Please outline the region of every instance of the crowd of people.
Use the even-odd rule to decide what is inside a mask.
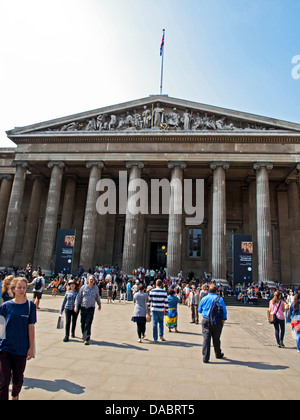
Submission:
[[[74,337],[78,315],[80,312],[82,338],[85,345],[89,345],[96,304],[101,311],[101,297],[105,289],[108,304],[116,302],[117,296],[120,303],[133,302],[132,322],[136,323],[139,343],[145,338],[147,322],[152,322],[153,341],[166,341],[164,334],[164,327],[178,334],[178,305],[184,305],[190,308],[191,323],[199,324],[199,314],[202,314],[202,327],[203,341],[202,354],[204,363],[209,363],[211,340],[215,351],[216,358],[224,357],[220,341],[223,325],[227,318],[227,311],[224,298],[228,296],[235,296],[238,301],[241,294],[243,303],[250,303],[251,298],[269,299],[268,321],[273,324],[278,347],[284,347],[285,324],[290,323],[293,329],[298,352],[300,352],[300,291],[296,288],[285,288],[281,283],[270,289],[266,284],[239,284],[224,287],[221,283],[217,284],[212,280],[211,273],[206,274],[199,280],[191,271],[186,277],[179,271],[177,278],[168,278],[164,270],[145,270],[142,266],[133,271],[131,276],[123,275],[118,266],[107,266],[97,265],[94,270],[86,271],[80,266],[75,276],[63,272],[46,278],[40,267],[33,268],[29,264],[25,270],[17,269],[11,273],[7,273],[0,279],[1,293],[0,318],[0,400],[8,399],[8,389],[11,376],[13,377],[12,399],[17,399],[21,389],[26,362],[34,356],[34,325],[36,321],[36,315],[44,290],[51,288],[53,297],[64,292],[64,296],[60,310],[60,315],[65,314],[65,331],[64,342],[69,341],[69,336]],[[33,286],[33,302],[27,299],[27,286]],[[16,338],[16,330],[20,336]],[[26,317],[27,323],[22,322]]]

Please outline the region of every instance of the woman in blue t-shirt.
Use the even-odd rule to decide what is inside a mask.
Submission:
[[[11,282],[11,289],[15,298],[4,303],[0,307],[0,322],[4,327],[0,334],[0,400],[8,400],[10,381],[12,377],[12,399],[19,399],[19,394],[22,388],[26,361],[34,357],[34,343],[36,316],[36,308],[33,302],[27,300],[26,292],[27,288],[27,279],[22,277],[16,277]]]

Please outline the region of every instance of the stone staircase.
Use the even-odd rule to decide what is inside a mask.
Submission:
[[[236,297],[234,296],[225,296],[224,299],[226,306],[232,306],[253,307],[251,306],[258,307],[266,307],[266,309],[269,305],[269,300],[259,298],[256,304],[251,303],[247,303],[237,302]],[[51,288],[44,290],[43,294],[48,295],[52,295],[52,288]],[[105,290],[104,289],[102,294],[101,299],[107,299],[107,291]],[[65,292],[66,291],[60,292],[62,293],[57,292],[57,296],[58,295],[64,296]],[[31,293],[33,288],[33,286],[29,286],[31,287],[28,287],[28,292]],[[120,293],[118,290],[116,300],[119,300]],[[49,282],[46,282],[46,288],[49,284]]]
[[[254,303],[247,303],[239,302],[236,300],[236,296],[225,296],[224,299],[226,306],[233,306],[252,307],[269,307],[269,300],[265,299],[258,298],[257,303],[253,304]]]

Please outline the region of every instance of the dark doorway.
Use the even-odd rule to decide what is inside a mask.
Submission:
[[[151,242],[150,264],[150,269],[155,269],[165,268],[167,263],[167,243],[159,242]]]

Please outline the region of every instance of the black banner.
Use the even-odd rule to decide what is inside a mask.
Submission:
[[[253,246],[252,235],[233,235],[233,278],[234,284],[241,283],[252,283],[252,273],[253,251]]]
[[[58,274],[58,273],[71,274],[72,269],[73,257],[73,253],[75,244],[75,240],[76,230],[72,229],[59,229],[58,234],[57,241],[56,254],[55,273]]]

